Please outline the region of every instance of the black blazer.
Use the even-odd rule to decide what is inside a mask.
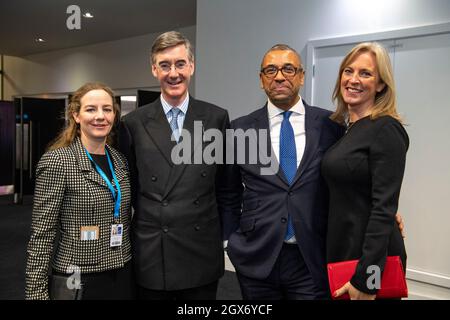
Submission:
[[[343,133],[342,128],[329,119],[330,111],[310,106],[304,102],[305,108],[306,148],[293,182],[290,187],[280,168],[271,175],[260,175],[261,164],[237,164],[227,166],[227,191],[224,196],[224,238],[228,240],[228,254],[237,271],[245,276],[257,279],[265,279],[271,271],[282,247],[286,230],[288,211],[292,216],[297,242],[318,289],[326,291],[327,283],[325,257],[325,249],[328,203],[328,192],[320,173],[320,166],[323,154]],[[246,116],[234,120],[231,125],[233,129],[267,129],[267,149],[271,150],[270,134],[267,105]]]
[[[138,109],[124,117],[120,131],[120,141],[121,149],[128,158],[132,177],[133,206],[135,210],[132,225],[132,247],[136,273],[137,283],[145,288],[157,290],[178,290],[206,285],[220,278],[224,271],[224,256],[220,220],[216,199],[216,182],[222,181],[223,165],[211,164],[187,164],[175,165],[171,158],[171,151],[177,144],[171,140],[171,130],[159,98],[154,102]],[[194,135],[194,121],[202,121],[202,127],[197,127],[197,133],[200,133],[201,141],[196,141],[193,137],[191,146],[199,152],[208,144],[202,137],[204,131],[212,128],[219,129],[225,137],[225,130],[230,125],[227,111],[214,105],[190,97],[188,110],[182,127]]]
[[[384,116],[375,120],[365,117],[354,123],[345,136],[326,153],[322,162],[323,174],[328,184],[330,192],[330,206],[328,226],[327,253],[329,262],[359,259],[358,267],[351,281],[352,285],[361,291],[372,294],[377,292],[367,288],[367,279],[373,273],[367,273],[368,267],[372,265],[377,265],[383,270],[387,255],[398,255],[402,258],[404,268],[406,268],[406,255],[403,239],[395,221],[395,216],[398,206],[398,201],[405,165],[405,160],[409,142],[408,136],[402,125],[392,117]]]

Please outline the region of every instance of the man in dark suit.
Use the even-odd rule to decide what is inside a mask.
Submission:
[[[227,187],[224,197],[226,205],[223,212],[224,230],[224,239],[228,240],[228,254],[236,270],[244,299],[319,299],[328,297],[325,251],[328,204],[328,193],[320,172],[320,165],[324,152],[344,134],[343,128],[329,120],[330,111],[310,106],[299,97],[299,91],[304,82],[304,71],[299,54],[287,45],[275,45],[265,55],[261,65],[260,82],[268,97],[266,105],[260,109],[246,116],[234,120],[231,124],[232,129],[267,131],[268,150],[272,150],[272,158],[277,164],[271,174],[262,173],[263,166],[261,162],[254,164],[239,164],[236,158],[234,164],[227,166]],[[247,144],[244,153],[248,160],[250,144]],[[243,151],[235,148],[235,155]]]
[[[196,148],[202,151],[207,144],[206,140],[190,139],[199,123],[203,132],[209,129],[219,129],[225,137],[225,130],[230,125],[227,111],[211,104],[194,99],[188,92],[189,81],[194,72],[194,59],[190,43],[185,37],[178,32],[171,31],[160,35],[152,45],[152,73],[159,80],[161,88],[161,97],[154,102],[140,108],[124,117],[120,131],[120,146],[128,159],[132,178],[133,204],[135,211],[132,224],[132,246],[139,297],[145,299],[215,299],[218,281],[224,272],[224,259],[220,220],[216,200],[216,182],[222,182],[223,166],[216,164],[207,164],[203,161],[179,164],[172,151],[180,143],[191,146],[192,150],[186,152],[194,154]]]

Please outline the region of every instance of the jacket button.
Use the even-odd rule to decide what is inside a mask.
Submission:
[[[164,227],[162,229],[164,233],[167,233],[169,230],[170,229],[166,226],[162,226]]]
[[[195,227],[194,227],[196,231],[199,231],[200,230],[200,226],[199,225],[195,225]]]
[[[156,176],[152,176],[151,179],[154,183],[155,182],[157,181],[157,177]]]
[[[195,205],[199,205],[199,201],[197,198],[194,202]]]
[[[281,222],[284,223],[286,223],[287,219],[283,217],[282,219],[281,217]]]
[[[164,200],[162,203],[162,206],[166,207],[167,205],[168,207],[168,201]]]
[[[202,177],[206,177],[207,173],[204,171],[202,171],[201,174]]]
[[[290,190],[288,193],[289,196],[292,196],[293,194],[292,190],[291,192]]]

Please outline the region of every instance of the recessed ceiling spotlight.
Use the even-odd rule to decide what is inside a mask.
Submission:
[[[45,40],[41,38],[37,38],[36,37],[35,42],[41,43],[45,42]]]
[[[83,14],[83,17],[88,18],[94,18],[94,17],[91,13],[87,12]]]

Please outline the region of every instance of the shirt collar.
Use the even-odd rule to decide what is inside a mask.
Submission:
[[[269,119],[271,119],[283,113],[285,110],[282,109],[277,107],[268,99],[268,104],[267,102],[268,109],[268,113]],[[305,114],[305,108],[303,103],[301,97],[300,97],[299,101],[293,106],[288,110],[298,114],[303,115]]]
[[[189,102],[189,93],[188,93],[182,103],[178,106],[177,107],[184,113],[182,114],[186,114],[188,108]],[[162,94],[161,95],[161,103],[163,107],[165,115],[173,108],[175,107],[171,105],[164,99],[164,98]]]

